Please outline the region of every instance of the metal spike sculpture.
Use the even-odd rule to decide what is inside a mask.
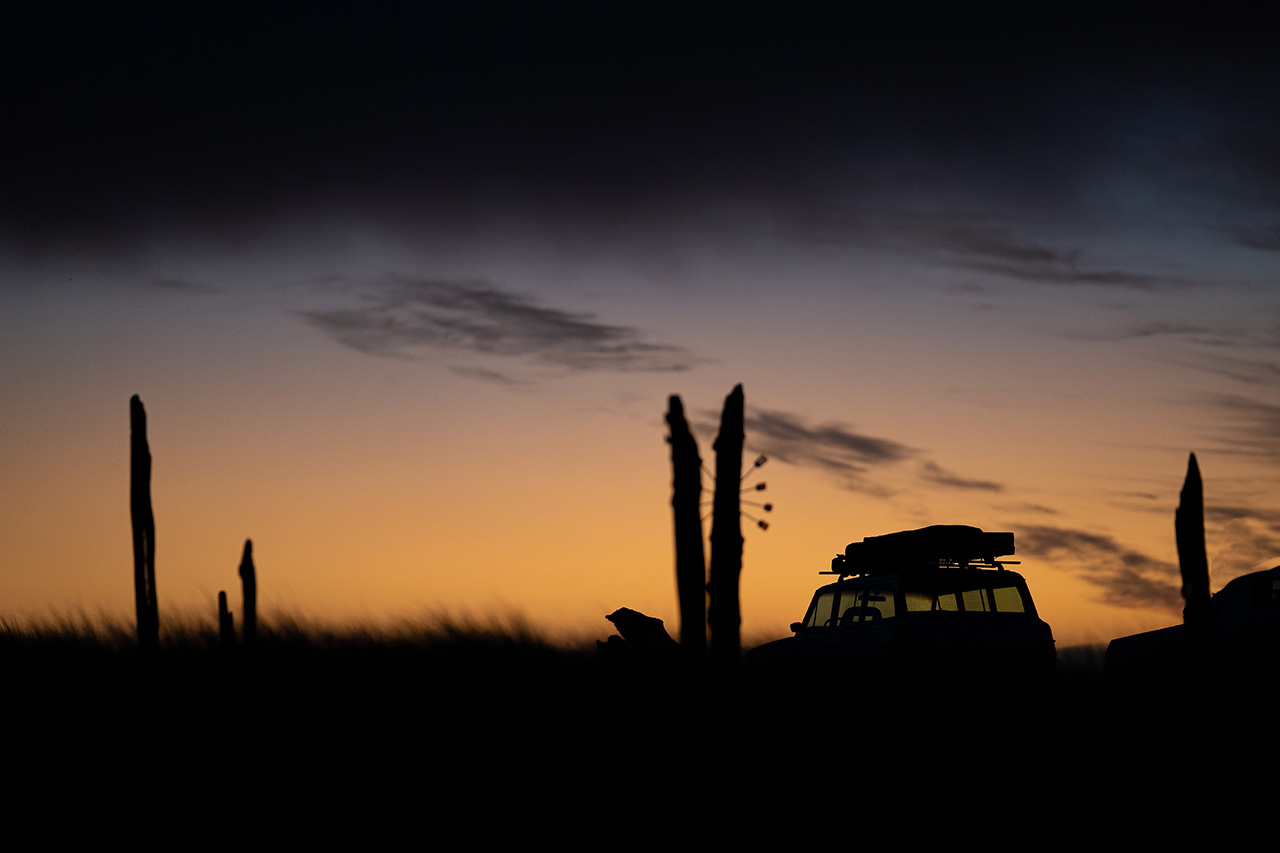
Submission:
[[[675,546],[675,569],[681,622],[679,635],[682,648],[692,657],[700,657],[706,650],[707,594],[706,562],[700,511],[700,501],[702,489],[701,462],[696,440],[690,430],[684,415],[682,403],[677,394],[669,397],[669,408],[666,418],[670,431],[672,470],[672,500]]]
[[[1201,645],[1212,629],[1212,619],[1209,570],[1207,560],[1204,527],[1203,484],[1195,455],[1191,453],[1175,517],[1175,533],[1182,580],[1182,594],[1185,602],[1183,618],[1189,640],[1193,646]]]
[[[155,539],[154,521],[150,493],[151,458],[147,439],[145,410],[138,396],[134,395],[130,399],[131,457],[130,501],[134,560],[134,577],[138,643],[141,648],[154,649],[158,647],[158,611],[154,571]]]
[[[239,575],[242,581],[242,629],[243,641],[246,645],[254,643],[256,635],[256,573],[252,555],[252,540],[246,539],[243,551],[242,560],[239,566]]]
[[[715,486],[712,517],[710,579],[709,585],[710,601],[708,617],[711,632],[712,654],[721,663],[732,665],[738,662],[740,655],[740,623],[739,586],[743,545],[740,518],[740,491],[744,427],[744,397],[741,385],[737,385],[725,400],[719,435],[713,445],[716,452]]]

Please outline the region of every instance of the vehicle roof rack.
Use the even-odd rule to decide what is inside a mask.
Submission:
[[[833,558],[830,574],[846,576],[944,568],[1002,568],[1004,563],[997,561],[998,557],[1015,554],[1014,539],[1012,532],[986,532],[976,527],[960,525],[934,525],[928,527],[866,538],[848,545],[844,553]]]

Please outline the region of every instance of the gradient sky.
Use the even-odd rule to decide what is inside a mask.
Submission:
[[[1022,570],[1060,644],[1101,640],[1176,621],[1181,610],[1172,519],[1189,451],[1202,465],[1213,586],[1280,559],[1280,66],[1269,29],[1222,6],[989,5],[961,10],[916,3],[870,13],[800,4],[468,4],[403,15],[330,4],[296,13],[204,4],[146,7],[52,4],[10,20],[0,58],[4,123],[0,206],[0,614],[132,613],[128,502],[128,397],[139,393],[150,415],[160,612],[214,612],[219,589],[238,601],[236,568],[244,538],[254,539],[262,609],[335,619],[411,618],[426,612],[521,613],[543,627],[609,634],[603,615],[625,605],[676,623],[664,413],[668,393],[681,394],[709,465],[721,401],[737,382],[746,389],[748,458],[766,453],[770,530],[746,529],[742,594],[746,638],[778,637],[803,611],[831,556],[861,537],[943,522],[1014,531]]]

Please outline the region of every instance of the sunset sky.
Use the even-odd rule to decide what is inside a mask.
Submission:
[[[237,606],[240,547],[253,538],[262,610],[336,620],[409,619],[426,613],[519,614],[548,629],[610,633],[604,614],[626,605],[678,626],[672,560],[666,397],[681,394],[710,470],[719,409],[737,382],[746,394],[746,461],[765,453],[769,531],[744,520],[743,631],[748,640],[780,636],[802,613],[832,556],[862,537],[943,522],[1014,531],[1022,571],[1061,646],[1172,624],[1181,612],[1172,517],[1190,451],[1205,476],[1207,537],[1214,591],[1236,574],[1280,564],[1280,62],[1272,30],[1224,9],[1008,4],[956,10],[916,3],[872,13],[800,4],[471,4],[437,4],[408,18],[331,4],[294,14],[207,6],[49,5],[9,23],[0,55],[0,152],[0,615],[132,614],[128,397],[139,394],[150,416],[159,611],[214,614],[219,589]]]

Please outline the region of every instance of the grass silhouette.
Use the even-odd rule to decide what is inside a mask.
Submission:
[[[295,617],[263,617],[254,649],[223,649],[213,619],[166,617],[157,654],[140,654],[130,622],[62,616],[31,623],[0,622],[0,663],[5,679],[5,800],[11,834],[57,850],[124,836],[142,848],[360,843],[366,846],[470,840],[478,846],[555,839],[558,847],[670,844],[695,817],[704,843],[755,848],[772,841],[793,844],[837,807],[876,819],[857,835],[865,841],[946,840],[975,821],[1000,828],[1000,838],[1069,844],[1141,829],[1146,839],[1253,795],[1255,773],[1278,756],[1264,728],[1279,707],[1274,687],[1182,682],[1112,684],[1088,652],[1069,653],[1055,676],[1033,682],[992,681],[974,673],[901,678],[874,668],[808,673],[726,673],[675,664],[654,665],[598,654],[592,637],[551,638],[523,619],[437,616],[387,625],[327,625]],[[1259,728],[1242,743],[1215,738],[1215,729],[1252,722]],[[1196,791],[1197,808],[1186,810],[1185,791]]]

